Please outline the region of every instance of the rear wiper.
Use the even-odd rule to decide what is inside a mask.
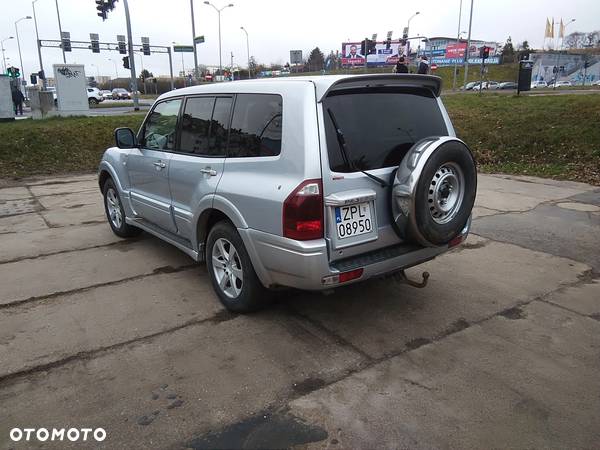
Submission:
[[[347,145],[343,133],[339,127],[334,115],[331,109],[327,107],[327,111],[332,122],[334,126],[335,131],[341,154],[346,166],[352,170],[361,172],[373,180],[377,182],[383,187],[388,187],[388,183],[384,180],[363,170],[357,168],[353,161],[349,157],[347,150]]]

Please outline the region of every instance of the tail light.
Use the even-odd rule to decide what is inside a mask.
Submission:
[[[323,207],[322,184],[321,179],[312,179],[303,182],[288,196],[283,205],[283,236],[297,240],[309,240],[322,238],[324,226]]]

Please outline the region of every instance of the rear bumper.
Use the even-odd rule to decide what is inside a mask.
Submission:
[[[343,260],[330,263],[325,239],[309,241],[297,241],[251,229],[238,229],[247,249],[258,277],[265,286],[287,286],[305,290],[324,290],[380,276],[423,263],[449,250],[449,246],[429,248],[405,244],[383,249]],[[358,268],[363,268],[362,276],[349,282],[333,285],[324,283],[322,279]],[[464,240],[468,234],[470,226],[470,220],[461,233]]]

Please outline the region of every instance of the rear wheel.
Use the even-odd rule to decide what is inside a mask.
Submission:
[[[109,224],[113,232],[118,236],[124,238],[138,236],[142,230],[136,227],[129,225],[125,222],[125,214],[118,191],[114,184],[113,180],[109,178],[104,185],[103,191],[105,210]]]
[[[232,312],[251,312],[269,305],[271,298],[270,292],[262,285],[255,272],[248,254],[241,238],[234,227],[228,221],[221,221],[212,228],[207,239],[206,252],[207,269],[214,289],[223,305]]]
[[[89,98],[88,101],[90,105],[96,105],[100,102],[97,99],[93,98]]]

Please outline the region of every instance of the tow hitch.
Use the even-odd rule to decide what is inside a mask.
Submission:
[[[391,275],[396,282],[400,284],[406,284],[413,287],[418,288],[423,288],[427,285],[430,274],[426,271],[422,273],[422,279],[420,282],[411,280],[408,278],[404,270],[401,270]]]

